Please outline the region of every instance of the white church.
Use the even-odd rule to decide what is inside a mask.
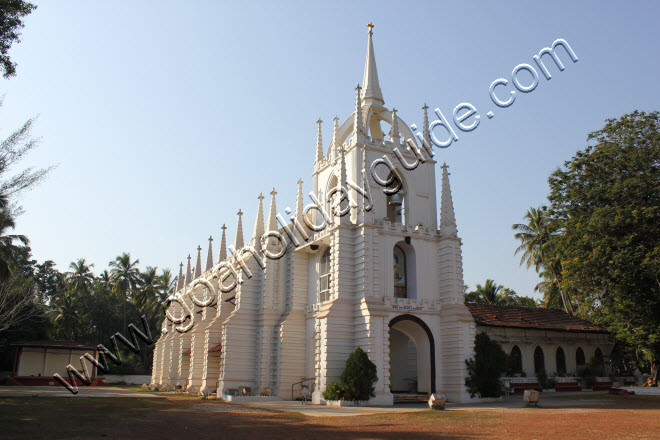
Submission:
[[[264,218],[263,195],[257,197],[258,209],[251,236],[244,242],[242,211],[238,210],[238,222],[233,246],[226,243],[225,225],[216,259],[210,238],[204,270],[200,246],[194,270],[189,257],[185,276],[182,264],[175,293],[154,352],[151,384],[198,390],[208,387],[222,398],[245,386],[257,393],[288,400],[298,398],[301,382],[311,387],[313,403],[323,403],[322,392],[329,381],[338,380],[350,352],[360,346],[377,366],[376,396],[368,404],[392,405],[395,395],[408,392],[426,394],[438,391],[456,403],[471,399],[464,384],[466,373],[465,359],[473,357],[475,332],[484,331],[500,342],[505,351],[515,357],[521,372],[532,378],[538,371],[575,373],[590,357],[608,355],[612,347],[606,330],[558,311],[465,305],[460,238],[457,233],[447,166],[443,164],[439,214],[436,193],[436,161],[432,158],[428,113],[424,105],[422,133],[413,133],[394,108],[388,110],[380,87],[370,25],[362,87],[357,86],[353,113],[342,123],[335,117],[332,140],[324,146],[319,119],[313,174],[313,197],[305,197],[299,179],[295,212],[278,213],[275,189],[270,194],[268,213]]]

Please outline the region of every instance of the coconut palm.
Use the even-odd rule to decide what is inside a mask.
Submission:
[[[156,311],[160,305],[159,299],[160,281],[156,267],[147,266],[147,268],[139,274],[139,290],[133,299],[134,302],[139,315]]]
[[[568,294],[561,286],[561,264],[553,248],[553,240],[556,234],[547,211],[547,207],[543,206],[538,208],[530,207],[524,217],[528,223],[514,224],[512,228],[515,232],[514,237],[521,242],[513,255],[521,254],[520,266],[524,265],[528,270],[532,265],[539,274],[543,274],[544,278],[554,284],[560,294],[564,308],[567,313],[573,313],[572,305]]]
[[[94,281],[94,276],[90,269],[95,265],[93,264],[87,264],[86,259],[82,258],[75,262],[71,262],[69,266],[70,272],[66,273],[67,280],[75,292],[77,292],[79,295],[89,293]]]
[[[74,291],[70,288],[64,288],[61,292],[55,299],[52,304],[54,312],[54,316],[53,320],[57,327],[58,336],[68,339],[75,340],[75,333],[78,321],[78,302]]]
[[[6,197],[0,196],[0,280],[7,280],[11,274],[12,270],[18,260],[22,248],[14,242],[19,242],[25,246],[30,242],[24,235],[8,234],[8,231],[15,228],[15,223],[7,206],[7,201]]]
[[[123,314],[124,328],[126,328],[126,303],[135,291],[139,282],[139,270],[137,266],[140,260],[131,261],[130,253],[123,253],[108,264],[111,268],[111,278],[114,284],[114,291],[116,295],[123,298]]]
[[[159,278],[159,299],[162,304],[165,304],[168,298],[174,291],[175,286],[177,281],[177,277],[173,277],[172,272],[168,269],[163,269]]]
[[[466,297],[466,302],[471,302],[481,304],[504,305],[507,303],[506,289],[502,285],[498,285],[493,279],[487,279],[483,286],[479,284],[476,285],[476,289],[473,291],[468,293]]]

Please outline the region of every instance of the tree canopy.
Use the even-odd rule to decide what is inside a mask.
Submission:
[[[647,113],[636,111],[616,119],[609,119],[601,130],[591,133],[587,139],[596,142],[579,152],[550,176],[549,213],[558,233],[554,240],[556,257],[560,259],[561,275],[558,286],[565,291],[572,291],[579,306],[580,314],[604,325],[620,340],[632,347],[643,357],[652,361],[657,375],[657,360],[660,356],[660,220],[660,122],[658,112]]]
[[[0,0],[0,64],[1,68],[4,72],[3,77],[8,78],[16,75],[16,63],[12,62],[8,52],[14,42],[20,42],[20,32],[24,25],[23,19],[34,10],[36,6],[28,2],[21,0]]]

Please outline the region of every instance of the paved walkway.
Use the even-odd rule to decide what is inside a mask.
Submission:
[[[346,416],[367,415],[387,413],[414,412],[429,410],[427,403],[397,404],[390,406],[348,407],[327,407],[323,405],[303,405],[299,402],[287,401],[271,401],[267,402],[249,402],[241,403],[239,405],[275,411],[294,411],[309,416]],[[540,407],[586,406],[615,403],[598,398],[607,392],[581,392],[579,393],[545,393],[541,395]],[[478,403],[447,404],[446,409],[451,410],[498,410],[523,407],[523,395],[512,395],[498,402]]]
[[[74,395],[62,386],[0,386],[0,398],[9,397],[133,397],[156,398],[162,398],[163,396],[146,392],[139,392],[116,387],[102,386],[85,386],[83,385],[78,387],[78,394]]]

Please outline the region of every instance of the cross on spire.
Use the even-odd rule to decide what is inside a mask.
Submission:
[[[259,197],[258,195],[258,198],[260,201],[264,199],[265,197],[264,198],[263,193],[260,193]]]
[[[273,188],[273,189],[270,193],[270,195],[275,196],[277,193],[274,187]]]
[[[367,25],[367,26],[369,29],[369,33],[371,34],[373,30],[374,26],[375,27],[372,23],[373,22],[369,22]]]
[[[238,210],[237,214],[239,217],[243,215],[243,213],[241,209],[239,207],[239,212]]]

